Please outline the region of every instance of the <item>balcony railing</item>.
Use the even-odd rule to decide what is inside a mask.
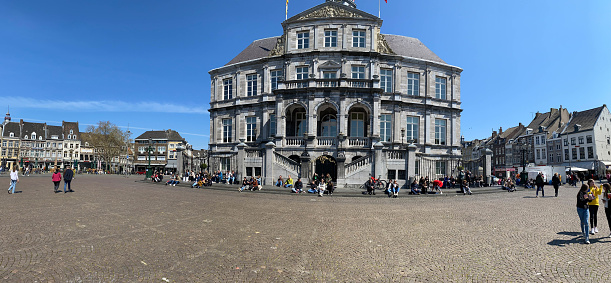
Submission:
[[[300,137],[286,137],[285,140],[285,145],[288,146],[302,146],[306,144],[304,138]]]
[[[320,146],[336,146],[337,144],[337,140],[336,138],[328,137],[318,137],[317,140],[317,145]]]
[[[370,147],[370,139],[366,137],[349,137],[348,140],[348,145],[352,147]]]
[[[374,80],[362,79],[357,79],[341,78],[339,79],[310,79],[289,81],[279,82],[278,89],[297,89],[310,87],[327,88],[335,88],[339,87],[354,88],[373,88],[375,84],[374,85]]]

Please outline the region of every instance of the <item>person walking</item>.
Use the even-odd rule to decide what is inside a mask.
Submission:
[[[54,193],[58,193],[59,192],[59,188],[61,180],[62,177],[59,169],[57,167],[54,171],[54,172],[52,175],[52,181],[54,184]]]
[[[10,180],[10,185],[8,191],[9,194],[14,194],[16,185],[19,181],[18,172],[16,168],[18,166],[14,166],[12,171],[10,174],[11,182]],[[12,188],[12,192],[11,190]]]
[[[610,204],[611,198],[611,184],[607,183],[603,185],[603,195],[602,200],[604,204],[606,217],[608,222],[609,228],[611,231],[611,208]],[[611,239],[611,232],[609,236]]]
[[[543,198],[544,196],[544,187],[545,183],[543,179],[542,173],[540,171],[538,175],[537,175],[535,183],[537,187],[536,194],[537,199],[538,197],[539,192],[541,189],[541,194]]]
[[[588,204],[591,199],[590,195],[588,193],[588,186],[584,184],[581,186],[580,190],[577,195],[577,212],[579,216],[580,220],[580,225],[581,229],[584,239],[584,244],[590,244],[589,237],[589,226],[588,222],[589,218],[589,206]]]
[[[597,187],[595,184],[593,179],[589,179],[587,182],[588,190],[588,194],[593,196],[592,200],[588,203],[589,207],[589,213],[590,223],[591,229],[590,234],[594,235],[594,234],[599,232],[597,228],[597,214],[599,206],[599,197],[602,193],[602,187]]]
[[[74,174],[70,166],[67,166],[65,171],[64,172],[63,176],[64,182],[64,193],[66,193],[66,187],[68,188],[68,192],[74,192],[71,188],[71,182],[74,176]]]
[[[558,173],[554,173],[554,176],[552,178],[552,184],[554,188],[555,192],[555,197],[558,197],[558,194],[559,186],[561,182],[560,177],[559,179]]]

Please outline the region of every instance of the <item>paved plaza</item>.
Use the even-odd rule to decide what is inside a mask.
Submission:
[[[138,181],[142,177],[79,175],[73,182],[74,193],[54,193],[50,175],[22,177],[15,195],[0,194],[1,221],[0,226],[0,281],[9,282],[360,282],[611,282],[611,239],[603,211],[599,212],[600,233],[592,237],[592,245],[582,244],[579,238],[579,223],[575,205],[576,187],[562,187],[560,197],[534,198],[534,191],[485,193],[474,190],[474,195],[411,196],[403,195],[394,200],[381,195],[363,196],[357,191],[339,191],[333,196],[296,195],[269,189],[256,192],[238,192],[236,186],[219,185],[204,189],[193,189],[182,186],[171,187]],[[5,174],[0,179],[8,187],[9,179]],[[546,195],[553,195],[553,189],[547,186]]]

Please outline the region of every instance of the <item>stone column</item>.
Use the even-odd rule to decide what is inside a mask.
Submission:
[[[265,146],[264,167],[263,166],[264,172],[263,171],[264,176],[263,181],[264,185],[272,185],[274,181],[273,170],[273,162],[275,147],[276,147],[275,143],[270,141],[270,142],[266,143]]]
[[[374,177],[377,178],[380,176],[385,176],[386,170],[386,164],[385,159],[386,159],[382,150],[384,146],[381,142],[378,141],[378,142],[373,145],[374,149]]]
[[[416,152],[417,148],[414,144],[410,144],[407,148],[406,165],[406,170],[407,177],[406,179],[408,187],[413,181],[415,177],[416,156]]]
[[[484,175],[486,183],[489,184],[491,183],[492,167],[492,154],[493,154],[492,150],[488,149],[485,149],[485,158]]]
[[[337,184],[341,184],[339,183],[345,184],[345,161],[346,159],[345,154],[343,151],[339,151],[336,158],[337,166]]]
[[[301,172],[299,176],[297,177],[302,179],[302,183],[304,183],[304,189],[306,186],[309,182],[309,176],[313,174],[310,172],[311,166],[311,158],[306,148],[302,153],[300,157],[301,165]]]
[[[245,148],[247,145],[245,144],[243,139],[241,139],[239,144],[236,146],[238,149],[237,159],[236,170],[238,170],[238,175],[240,179],[238,180],[240,180],[244,177],[246,173],[245,160],[246,155],[245,154]]]

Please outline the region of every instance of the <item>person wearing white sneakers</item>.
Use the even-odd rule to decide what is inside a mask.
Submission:
[[[595,184],[593,179],[589,179],[587,183],[589,188],[587,193],[590,194],[594,197],[589,203],[590,222],[591,228],[590,234],[594,235],[594,234],[599,232],[597,228],[597,214],[599,206],[599,197],[602,193],[602,187],[597,187]]]
[[[610,230],[611,230],[611,208],[610,204],[611,198],[611,184],[607,183],[603,185],[604,192],[603,193],[602,200],[604,204],[606,217],[607,219]],[[609,236],[611,239],[611,234]]]

